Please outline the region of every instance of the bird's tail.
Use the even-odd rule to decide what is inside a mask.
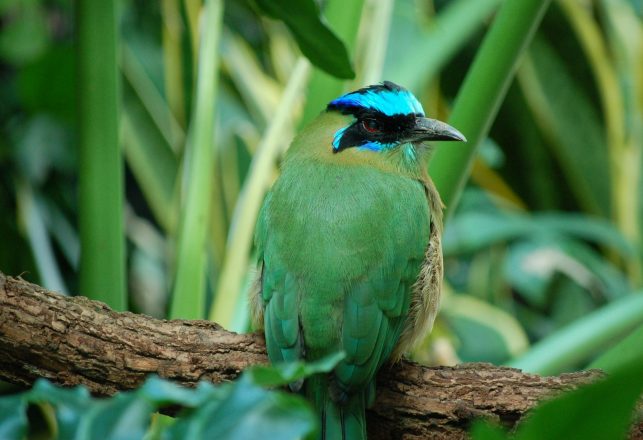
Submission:
[[[305,393],[308,399],[314,406],[320,417],[320,433],[317,439],[324,440],[367,440],[366,429],[365,411],[366,403],[365,392],[357,392],[344,399],[337,399],[332,392],[327,375],[314,375],[306,380],[305,387]]]

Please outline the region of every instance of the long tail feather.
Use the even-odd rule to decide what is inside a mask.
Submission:
[[[319,440],[366,440],[365,403],[364,391],[348,396],[347,401],[341,403],[334,401],[329,390],[328,378],[324,375],[316,375],[306,380],[305,387],[305,394],[315,407],[320,417],[320,429]]]

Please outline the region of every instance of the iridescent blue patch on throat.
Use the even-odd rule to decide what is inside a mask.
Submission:
[[[388,150],[393,148],[398,144],[385,144],[378,142],[372,141],[370,141],[360,146],[356,149],[364,151],[365,150],[379,152]]]

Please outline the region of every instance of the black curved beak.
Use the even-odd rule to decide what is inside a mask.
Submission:
[[[410,136],[409,141],[413,142],[430,141],[467,141],[464,135],[456,129],[445,123],[438,120],[421,117],[415,119],[415,125]]]

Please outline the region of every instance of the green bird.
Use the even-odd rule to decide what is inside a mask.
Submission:
[[[441,246],[442,201],[426,170],[427,140],[466,140],[461,133],[443,122],[426,118],[421,104],[409,91],[387,80],[344,95],[336,99],[294,139],[283,162],[281,174],[264,201],[255,232],[259,270],[250,301],[252,318],[256,328],[264,328],[268,354],[272,363],[299,360],[313,361],[339,351],[345,352],[345,358],[329,374],[319,374],[290,385],[292,390],[303,392],[320,415],[320,439],[366,439],[365,409],[374,399],[374,384],[377,371],[387,360],[396,361],[430,330],[438,309],[443,273]]]

